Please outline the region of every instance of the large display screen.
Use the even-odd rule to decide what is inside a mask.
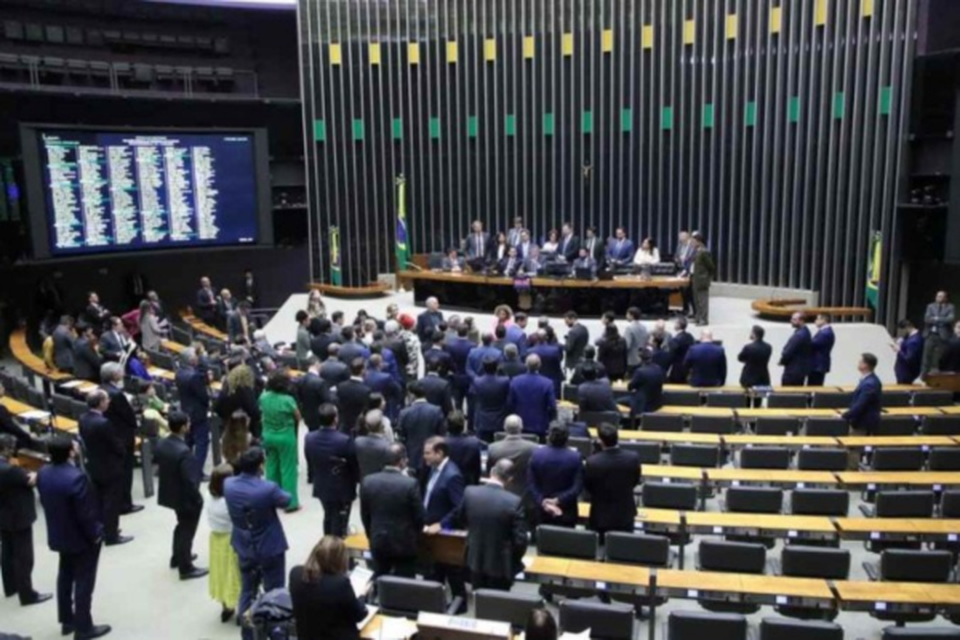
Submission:
[[[36,257],[59,257],[96,253],[229,245],[251,245],[261,243],[262,194],[256,132],[105,130],[47,128],[32,126],[24,136],[33,144],[24,145],[28,179],[42,192],[44,231],[34,224],[35,239],[42,232],[45,242],[34,242]],[[30,199],[31,215],[37,222],[38,194]]]

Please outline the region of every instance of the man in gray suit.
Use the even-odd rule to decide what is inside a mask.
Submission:
[[[489,472],[500,460],[507,459],[513,463],[512,476],[506,487],[510,492],[522,497],[527,493],[526,481],[528,464],[533,452],[539,446],[534,442],[522,438],[523,422],[520,416],[514,414],[507,417],[504,423],[505,438],[490,445],[488,449],[487,467]]]
[[[627,347],[627,365],[628,373],[632,373],[640,364],[640,352],[647,346],[649,339],[649,334],[647,329],[644,324],[640,321],[641,313],[640,309],[636,307],[630,307],[627,311],[627,315],[628,323],[624,330],[624,336]]]
[[[955,310],[954,305],[948,302],[947,294],[944,290],[936,293],[935,301],[927,306],[925,314],[924,346],[921,369],[921,378],[925,377],[928,372],[938,368],[938,364],[947,343],[951,337],[951,328],[955,320]]]
[[[74,330],[74,321],[72,317],[66,315],[61,317],[59,324],[53,332],[52,336],[54,351],[54,365],[61,371],[72,373],[74,366],[73,356],[74,350],[74,344],[76,337]]]

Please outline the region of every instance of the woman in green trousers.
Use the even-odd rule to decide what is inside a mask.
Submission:
[[[273,373],[269,378],[264,392],[259,399],[259,405],[262,415],[262,432],[263,444],[266,454],[266,478],[276,483],[293,497],[287,509],[288,512],[299,510],[298,485],[298,452],[297,427],[301,418],[286,372],[280,370]]]

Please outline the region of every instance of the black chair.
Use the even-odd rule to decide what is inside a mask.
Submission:
[[[849,426],[847,422],[840,418],[810,418],[806,421],[805,428],[805,435],[812,436],[840,437],[849,435]]]
[[[573,437],[569,437],[567,445],[570,448],[577,450],[584,459],[590,456],[593,452],[593,441],[589,438]]]
[[[912,395],[910,392],[900,391],[892,391],[888,392],[884,391],[882,397],[882,405],[886,408],[898,408],[911,406],[912,399]]]
[[[924,452],[919,448],[902,447],[876,448],[872,453],[869,468],[874,471],[918,471],[924,467]]]
[[[813,393],[811,408],[844,409],[849,407],[851,403],[853,395],[852,393],[839,393],[834,392],[830,393]]]
[[[613,532],[608,532],[605,537],[605,545],[604,554],[607,562],[630,564],[654,567],[669,567],[672,563],[670,548],[670,540],[666,536],[635,533]]]
[[[830,489],[795,489],[791,495],[791,513],[795,515],[815,515],[841,517],[847,517],[849,512],[850,493],[844,490]]]
[[[190,346],[193,342],[193,331],[188,327],[184,328],[174,324],[175,325],[171,325],[171,338],[178,343],[185,346]]]
[[[475,614],[478,619],[491,620],[509,623],[515,629],[523,629],[527,623],[530,611],[544,606],[544,601],[538,595],[487,589],[481,589],[474,592],[474,600]]]
[[[744,513],[756,513],[777,514],[782,513],[784,492],[781,488],[765,487],[732,487],[726,490],[725,501],[726,511]]]
[[[720,466],[721,458],[721,446],[688,444],[677,444],[671,447],[670,456],[670,464],[676,466],[701,467],[709,467],[714,468]]]
[[[933,517],[936,498],[933,491],[913,490],[892,490],[877,492],[874,506],[860,505],[861,512],[868,517],[897,518],[929,518]]]
[[[941,518],[960,518],[960,490],[949,490],[942,493],[939,513]]]
[[[701,399],[701,395],[699,391],[665,391],[663,394],[663,404],[667,406],[682,406],[697,407],[702,405]]]
[[[711,392],[705,395],[706,405],[708,407],[743,408],[746,406],[746,397],[744,393]]]
[[[844,640],[844,629],[839,625],[829,622],[800,622],[779,618],[764,618],[760,624],[760,640]]]
[[[733,417],[709,416],[698,416],[696,415],[691,417],[691,425],[690,429],[691,433],[728,434],[734,434],[738,429],[738,425]]]
[[[816,448],[801,449],[797,457],[797,467],[799,470],[822,471],[845,471],[848,466],[848,453],[846,449],[836,448],[826,448],[814,447]]]
[[[619,445],[623,450],[635,452],[640,459],[640,464],[655,465],[660,464],[661,456],[661,444],[654,442],[644,442],[638,441],[620,440]]]
[[[539,525],[537,529],[537,551],[539,555],[545,555],[581,559],[596,560],[599,545],[597,532],[547,525]]]
[[[667,640],[703,640],[707,638],[711,640],[747,640],[748,627],[746,618],[739,614],[726,614],[706,613],[699,611],[672,611],[669,615],[667,625]]]
[[[808,395],[801,393],[771,393],[767,398],[767,408],[786,409],[795,409],[799,408],[804,409],[808,407]]]
[[[930,450],[928,462],[928,467],[930,471],[960,471],[960,447],[937,447]]]
[[[590,602],[578,602],[564,600],[560,606],[560,627],[564,633],[580,633],[589,629],[591,638],[602,640],[632,640],[634,632],[634,608],[628,605],[616,604],[602,604]]]
[[[900,549],[889,549],[882,551],[879,566],[865,562],[863,566],[870,580],[901,582],[944,583],[951,581],[954,555],[948,551],[927,551]],[[870,614],[880,620],[891,620],[900,625],[910,622],[925,622],[935,619],[937,610],[916,612],[874,611]]]
[[[756,435],[765,436],[783,436],[797,434],[800,432],[801,426],[800,420],[795,418],[757,418],[754,428]]]
[[[698,500],[698,486],[690,484],[680,483],[645,482],[642,487],[641,499],[644,507],[652,508],[673,509],[691,511],[697,510]]]
[[[642,414],[641,421],[641,429],[647,431],[674,432],[680,432],[684,430],[684,421],[683,416],[651,413]]]
[[[949,406],[953,404],[953,393],[949,391],[931,390],[923,390],[914,392],[913,399],[913,406],[918,407],[936,407]]]
[[[960,435],[960,416],[952,415],[947,416],[928,416],[923,418],[922,427],[922,432],[926,435]]]
[[[584,422],[590,427],[597,427],[602,424],[610,424],[619,427],[621,420],[621,413],[614,411],[606,411],[604,412],[585,412],[577,414],[579,421]]]
[[[26,404],[39,409],[48,410],[48,404],[43,392],[31,386],[27,385],[23,387],[24,396],[22,399]]]
[[[414,618],[422,611],[426,612],[453,615],[461,603],[457,599],[448,607],[446,603],[444,585],[437,582],[389,576],[384,576],[377,579],[377,586],[381,612],[389,614]]]
[[[699,545],[697,563],[697,570],[757,574],[763,574],[766,566],[766,547],[761,543],[702,540]],[[760,604],[735,601],[700,598],[699,603],[705,609],[716,612],[748,614],[758,612]]]
[[[57,416],[68,417],[72,417],[73,413],[72,398],[54,393],[51,395],[52,407],[53,411]]]
[[[783,447],[748,447],[741,450],[739,460],[739,467],[746,469],[785,469],[789,468],[791,462],[792,456],[790,449]]]
[[[960,640],[960,628],[956,627],[927,627],[919,628],[887,627],[883,631],[881,640]]]
[[[916,434],[919,428],[919,423],[911,416],[882,416],[875,435],[882,436],[910,436]]]
[[[832,548],[817,546],[791,544],[783,548],[779,565],[779,573],[787,577],[810,578],[829,580],[845,580],[849,578],[851,566],[851,553],[848,549]],[[839,615],[839,609],[835,604],[828,607],[809,606],[794,604],[776,605],[777,612],[787,617],[808,620],[833,620]]]
[[[565,381],[561,386],[561,398],[572,403],[578,403],[578,386]]]

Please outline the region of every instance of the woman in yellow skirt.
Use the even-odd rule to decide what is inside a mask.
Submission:
[[[210,530],[209,569],[209,596],[222,605],[221,621],[225,623],[231,619],[238,604],[241,587],[241,579],[238,558],[231,544],[232,525],[226,502],[223,496],[224,481],[235,474],[231,465],[225,463],[216,467],[212,472],[209,484],[210,501],[206,505]]]

